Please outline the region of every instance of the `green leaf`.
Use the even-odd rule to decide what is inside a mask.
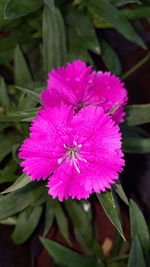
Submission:
[[[150,6],[140,6],[142,7],[131,9],[123,9],[123,12],[126,17],[130,20],[134,20],[148,17],[149,19],[150,15]]]
[[[20,122],[24,121],[25,123],[25,121],[29,122],[34,119],[34,118],[37,114],[38,110],[37,108],[33,109],[32,109],[21,111],[9,113],[6,115],[5,116],[1,115],[0,118],[0,122]],[[4,150],[3,152],[5,153]]]
[[[102,253],[100,247],[96,240],[94,239],[93,235],[93,231],[92,227],[91,222],[89,219],[88,213],[85,212],[87,211],[84,211],[81,205],[75,201],[73,200],[69,200],[65,202],[65,205],[67,209],[67,211],[75,227],[75,229],[77,232],[77,234],[81,234],[80,235],[83,240],[81,240],[84,246],[85,247],[91,250],[97,255],[103,254]]]
[[[15,70],[14,74],[15,76],[15,82],[17,85],[24,86],[30,82],[32,81],[32,77],[29,69],[25,59],[19,46],[17,46],[15,50]]]
[[[6,49],[6,51],[3,47],[4,51],[1,50],[1,44],[4,44],[3,41],[4,40],[5,42],[5,46],[7,47],[7,42],[8,44],[10,43],[11,45],[11,42],[9,42],[9,36],[1,40],[0,45],[0,64],[2,65],[14,60],[14,50],[17,43],[20,43],[18,44],[22,45],[24,52],[28,52],[29,51],[36,45],[37,45],[38,41],[37,39],[31,39],[31,36],[30,38],[24,34],[24,38],[21,40],[17,42],[14,42],[14,43],[11,48]]]
[[[48,252],[54,259],[57,264],[64,265],[67,267],[92,267],[90,266],[97,267],[95,266],[104,267],[103,263],[100,262],[100,259],[99,261],[99,265],[96,265],[97,261],[96,257],[88,256],[84,256],[77,253],[55,242],[41,237],[40,240],[45,248],[46,248]]]
[[[113,26],[109,23],[102,17],[97,15],[98,14],[93,13],[91,14],[90,14],[92,18],[93,25],[97,28],[103,29],[104,27],[104,29],[107,28],[112,28]]]
[[[40,94],[30,89],[24,88],[19,86],[15,86],[15,87],[24,93],[31,97],[39,103],[41,104],[42,103],[40,99]]]
[[[0,78],[0,105],[5,109],[3,110],[7,112],[9,109],[9,103],[10,105],[9,100],[7,89],[7,88],[6,84],[3,78]]]
[[[9,217],[9,218],[2,220],[0,220],[0,224],[8,225],[13,226],[11,225],[16,225],[17,221],[17,218],[15,217]]]
[[[83,44],[79,37],[76,33],[72,28],[68,28],[67,32],[68,40],[68,49],[67,60],[70,61],[76,60],[78,59],[82,60],[91,64],[93,64],[93,62],[87,50]]]
[[[128,40],[135,43],[143,48],[145,48],[145,45],[141,38],[139,37],[132,26],[128,21],[124,14],[113,5],[109,2],[105,0],[98,0],[100,1],[94,0],[89,0],[88,3],[87,8],[88,8],[90,12],[102,17],[108,22],[113,25],[116,30],[120,33]]]
[[[139,135],[138,136],[134,135],[136,136],[129,136],[125,137],[124,135],[123,142],[123,150],[125,153],[142,154],[149,153],[150,151],[150,138],[146,138]]]
[[[130,254],[128,263],[128,267],[134,267],[132,266],[141,267],[146,267],[143,254],[139,240],[137,236],[135,236],[134,240],[133,240]]]
[[[115,191],[124,202],[128,205],[129,205],[129,202],[125,193],[121,184],[119,183],[117,183],[113,185],[113,188]]]
[[[134,126],[142,124],[149,123],[150,121],[150,104],[145,104],[143,105],[134,105],[126,106],[125,110],[127,114],[126,117],[126,123],[130,126]]]
[[[121,72],[121,66],[120,61],[117,54],[109,44],[103,40],[100,41],[101,49],[101,56],[108,70],[117,75],[120,76]]]
[[[46,190],[44,186],[42,185],[37,187],[37,185],[35,182],[27,185],[21,189],[13,192],[4,196],[1,196],[0,199],[0,220],[7,218],[19,212],[24,209],[30,205],[40,197],[44,192]]]
[[[40,219],[42,211],[42,207],[33,207],[29,206],[26,210],[20,213],[19,215],[15,229],[11,237],[12,237],[13,242],[16,244],[21,244],[25,242],[31,235],[34,231],[37,226],[38,223]]]
[[[68,25],[71,29],[75,31],[84,47],[89,50],[92,51],[97,54],[100,54],[100,46],[98,40],[96,36],[95,30],[89,17],[86,13],[82,11],[72,7],[68,7],[66,15],[66,18]]]
[[[31,181],[30,177],[25,175],[26,174],[22,174],[15,182],[14,184],[13,184],[8,188],[2,192],[0,193],[2,194],[9,193],[17,190],[23,187],[29,183],[31,182]]]
[[[13,145],[17,143],[19,141],[20,137],[18,135],[17,137],[15,133],[8,132],[10,133],[4,134],[6,135],[2,134],[0,136],[0,142],[1,146],[0,153],[0,161],[1,161],[11,152]]]
[[[24,1],[20,0],[9,0],[7,6],[6,4],[5,13],[5,18],[8,19],[12,19],[24,16],[40,8],[42,4],[42,0],[28,0]]]
[[[131,236],[133,241],[136,236],[138,237],[140,242],[143,249],[143,253],[146,254],[149,252],[150,244],[149,233],[147,225],[144,217],[141,211],[137,205],[132,199],[130,202],[130,212],[131,230]]]
[[[45,223],[43,235],[45,237],[47,234],[53,223],[54,219],[54,212],[52,202],[54,201],[49,197],[46,204],[45,219]]]
[[[44,204],[47,200],[48,196],[47,190],[45,190],[42,195],[38,196],[40,197],[34,201],[33,201],[31,205],[34,206],[40,206]]]
[[[57,200],[53,200],[53,207],[56,218],[57,223],[60,231],[63,236],[70,245],[69,235],[68,224],[68,223],[67,219],[61,206]]]
[[[3,169],[4,170],[0,170],[0,184],[7,182],[12,182],[17,179],[17,175],[15,173],[18,168],[18,164],[12,159],[9,161],[8,161],[6,165]]]
[[[125,5],[130,4],[137,3],[135,4],[140,4],[142,3],[138,0],[115,0],[111,1],[118,7],[121,7]]]
[[[4,10],[7,3],[7,1],[5,0],[1,0],[0,3],[0,18],[4,18]]]
[[[107,190],[107,191],[103,193],[97,194],[97,196],[106,214],[112,223],[116,228],[124,240],[126,240],[125,239],[122,228],[118,213],[118,211],[112,192],[109,190]]]
[[[11,49],[16,47],[17,44],[21,45],[23,44],[27,44],[32,41],[31,38],[31,33],[27,31],[28,32],[21,32],[21,30],[17,30],[19,31],[15,31],[11,33],[9,33],[11,34],[1,39],[0,46],[0,53],[7,51],[7,52]],[[34,42],[35,44],[35,41]]]
[[[54,12],[55,12],[55,7],[54,0],[44,0],[45,4],[47,4],[50,9]]]
[[[12,21],[4,19],[4,15],[3,17],[0,17],[0,31],[10,31],[15,29],[20,25],[21,21],[20,19],[14,19],[13,21],[11,20]]]
[[[55,12],[51,11],[48,6],[45,6],[43,13],[43,48],[44,64],[45,74],[47,77],[47,73],[53,68],[57,68],[57,67],[62,65],[65,63],[66,55],[66,42],[65,29],[63,20],[62,16],[60,12],[56,7]]]

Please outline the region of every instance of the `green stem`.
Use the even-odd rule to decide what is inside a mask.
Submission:
[[[149,60],[150,56],[150,51],[145,57],[136,64],[130,69],[125,73],[122,75],[121,80],[123,81],[124,80],[132,74],[137,70],[144,64]]]

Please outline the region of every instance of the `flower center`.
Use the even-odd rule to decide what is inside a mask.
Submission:
[[[89,106],[99,106],[105,102],[107,100],[103,97],[97,101],[95,99],[95,101],[91,98],[93,97],[89,98],[88,98],[82,102],[78,102],[75,107],[75,113],[77,113],[83,108]]]
[[[58,159],[58,163],[60,164],[64,164],[68,162],[69,160],[70,162],[71,167],[73,165],[78,173],[80,173],[79,164],[78,162],[81,161],[87,162],[87,160],[82,157],[79,152],[80,148],[81,150],[82,144],[77,144],[75,140],[72,147],[68,147],[65,143],[64,146],[66,149],[66,151],[62,157]]]

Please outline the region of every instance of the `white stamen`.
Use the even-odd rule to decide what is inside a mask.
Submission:
[[[77,172],[80,173],[80,170],[77,164],[77,159],[73,158],[75,159],[72,159],[73,164]]]
[[[58,163],[60,164],[67,159],[68,155],[68,153],[65,153],[62,157],[58,159]]]
[[[80,169],[78,164],[78,160],[79,161],[87,162],[86,158],[85,160],[80,154],[79,156],[79,151],[82,146],[82,144],[77,144],[77,143],[75,140],[72,147],[68,147],[65,143],[64,145],[64,149],[65,147],[66,151],[62,157],[58,159],[58,164],[66,163],[66,162],[70,161],[71,165],[74,165],[75,168],[78,173],[80,173]]]

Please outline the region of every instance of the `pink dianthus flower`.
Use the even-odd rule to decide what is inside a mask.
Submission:
[[[79,60],[77,60],[71,63],[68,63],[66,67],[59,67],[57,70],[53,69],[51,73],[49,73],[48,77],[47,86],[47,90],[44,90],[41,94],[41,99],[43,103],[46,107],[53,107],[58,106],[63,103],[69,106],[76,112],[83,108],[87,106],[98,106],[103,107],[104,111],[109,113],[116,105],[116,110],[112,116],[116,123],[119,123],[123,121],[123,117],[125,114],[123,111],[123,107],[127,101],[127,91],[123,88],[124,84],[120,80],[119,78],[114,75],[112,75],[108,72],[100,72],[92,71],[92,66],[87,67],[85,63]]]
[[[84,198],[88,198],[91,193],[104,191],[112,185],[118,177],[118,173],[122,171],[122,166],[124,165],[123,154],[121,150],[121,133],[119,133],[119,128],[114,122],[108,114],[104,112],[102,108],[92,107],[87,107],[83,109],[75,115],[73,111],[66,104],[59,107],[40,110],[35,120],[33,120],[30,130],[30,135],[20,148],[19,157],[25,160],[21,164],[24,172],[28,175],[30,175],[32,180],[48,179],[47,187],[49,188],[48,193],[54,198],[58,197],[61,202],[69,197],[79,199]]]

